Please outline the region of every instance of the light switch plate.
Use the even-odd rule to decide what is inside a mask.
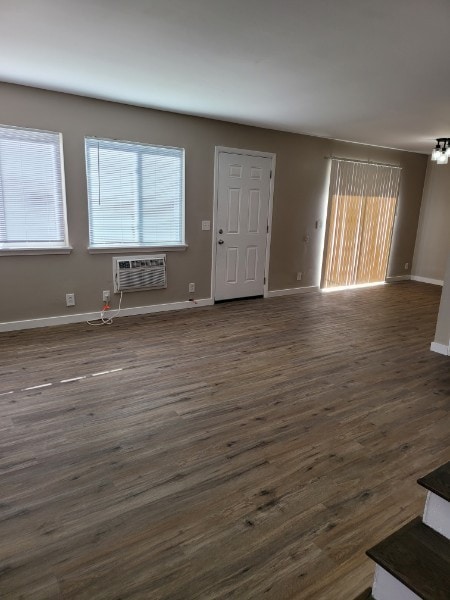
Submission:
[[[202,223],[202,230],[207,231],[211,230],[210,229],[210,221],[208,220],[203,220]]]

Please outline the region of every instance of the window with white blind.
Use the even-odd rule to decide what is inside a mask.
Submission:
[[[0,251],[55,249],[68,248],[66,214],[62,162],[62,137],[60,133],[41,131],[8,126],[0,126]]]
[[[85,138],[88,193],[90,244],[90,248],[145,247],[175,247],[184,245],[184,149],[93,138]]]
[[[343,287],[381,282],[385,280],[387,271],[401,175],[401,167],[372,163],[366,163],[342,159],[333,159],[331,171],[327,233],[327,242],[325,246],[323,288]]]

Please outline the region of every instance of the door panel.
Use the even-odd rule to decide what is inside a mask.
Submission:
[[[219,300],[260,295],[264,294],[264,285],[270,189],[270,172],[272,162],[269,158],[220,152],[218,163],[218,177],[216,241],[215,299]]]
[[[227,255],[226,260],[227,271],[226,282],[230,284],[236,284],[238,277],[238,256],[239,252],[238,248],[227,248],[226,251]]]
[[[260,233],[260,190],[250,190],[249,205],[248,230],[249,233]]]
[[[229,191],[228,214],[228,224],[227,229],[228,233],[239,233],[240,206],[241,194],[241,189],[236,189],[230,188]]]
[[[246,274],[245,281],[256,281],[257,272],[258,249],[253,246],[247,248],[246,267]]]
[[[230,177],[234,177],[241,178],[242,176],[242,166],[238,164],[236,165],[230,165],[229,168],[229,173]]]

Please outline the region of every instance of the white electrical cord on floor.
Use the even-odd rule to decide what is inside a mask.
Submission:
[[[87,325],[88,324],[92,326],[96,326],[111,325],[116,317],[120,314],[123,292],[120,293],[119,305],[117,311],[113,314],[104,309],[101,310],[99,320],[97,320],[101,322],[93,322],[87,321]],[[109,315],[106,318],[105,315]]]

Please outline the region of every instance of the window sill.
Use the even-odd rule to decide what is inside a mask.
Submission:
[[[28,248],[6,249],[0,249],[0,256],[32,255],[67,255],[71,253],[73,247],[64,247],[62,248]]]
[[[110,247],[88,247],[88,251],[90,254],[107,253],[113,254],[128,253],[133,253],[135,254],[151,252],[185,251],[189,246],[186,244],[176,244],[178,245],[158,246],[132,246],[116,247],[118,246]]]

